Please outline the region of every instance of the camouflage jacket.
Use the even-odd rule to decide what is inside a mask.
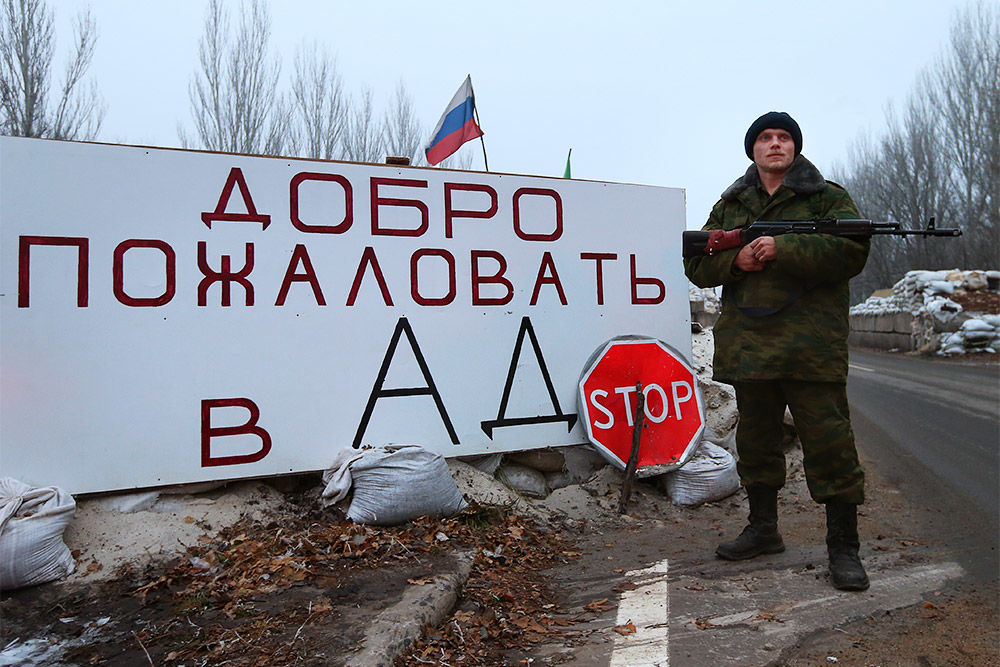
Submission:
[[[760,272],[745,272],[732,266],[739,249],[733,249],[685,260],[685,273],[699,287],[722,286],[722,312],[714,328],[715,340],[714,379],[723,382],[785,378],[819,381],[846,381],[848,360],[847,341],[848,333],[849,279],[862,270],[868,257],[869,241],[856,241],[824,234],[786,234],[775,237],[778,257]],[[761,184],[755,164],[725,191],[713,209],[703,230],[744,228],[757,220],[805,220],[818,217],[860,218],[857,208],[844,188],[823,178],[815,166],[799,154],[793,162],[777,190],[770,196]]]

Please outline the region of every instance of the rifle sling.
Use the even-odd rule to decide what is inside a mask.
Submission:
[[[800,284],[793,289],[783,304],[777,307],[746,307],[736,306],[746,316],[753,318],[763,317],[775,314],[797,301],[806,291],[807,287]]]

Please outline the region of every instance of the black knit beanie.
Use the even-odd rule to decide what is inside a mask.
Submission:
[[[745,149],[748,157],[753,161],[753,147],[759,134],[766,129],[783,129],[789,132],[792,137],[795,147],[795,155],[801,154],[802,146],[802,135],[799,125],[788,113],[771,111],[757,118],[749,128],[745,137]]]

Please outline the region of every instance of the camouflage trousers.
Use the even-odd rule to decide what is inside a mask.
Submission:
[[[804,456],[803,464],[810,494],[815,501],[823,503],[833,500],[860,505],[864,500],[864,475],[859,462],[850,420],[845,384],[837,382],[818,382],[784,379],[741,382],[735,384],[740,419],[736,436],[739,457],[738,472],[744,486],[759,485],[780,489],[785,483],[786,466],[783,448],[783,421],[786,405],[791,413],[801,443]]]

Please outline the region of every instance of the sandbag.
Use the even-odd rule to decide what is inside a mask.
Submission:
[[[710,442],[703,441],[691,459],[680,468],[663,476],[664,489],[674,504],[682,506],[694,506],[728,497],[737,491],[740,485],[735,458],[729,451]]]
[[[448,516],[461,511],[467,504],[455,484],[444,458],[418,445],[394,445],[353,452],[346,466],[349,470],[353,495],[346,518],[359,523],[382,525],[393,525],[403,523],[423,515]],[[328,483],[335,478],[343,479],[344,474],[341,468],[331,474]]]
[[[563,469],[559,471],[544,473],[546,487],[551,491],[584,482],[600,469],[609,464],[607,459],[594,449],[592,445],[575,445],[561,448],[564,459]]]
[[[963,323],[960,330],[967,332],[987,332],[992,333],[996,327],[988,322],[981,318],[971,318]]]
[[[562,450],[555,448],[541,448],[512,452],[507,455],[507,459],[514,463],[531,468],[542,473],[549,472],[558,472],[562,470],[565,463],[565,459]]]
[[[968,291],[974,291],[986,289],[988,288],[988,278],[985,272],[977,270],[972,270],[966,272],[963,280],[961,286]]]
[[[930,281],[927,285],[926,290],[932,294],[943,294],[950,295],[954,293],[955,287],[954,283],[946,281]]]
[[[545,476],[542,472],[526,466],[510,462],[504,462],[497,470],[495,475],[497,479],[522,495],[538,498],[543,498],[549,495]]]
[[[63,539],[64,530],[75,512],[75,501],[71,495],[56,487],[36,488],[9,477],[0,478],[0,589],[7,590],[49,582],[67,575],[74,570],[75,562]]]
[[[493,453],[495,454],[475,455],[456,458],[467,464],[490,475],[494,474],[503,461],[504,455],[501,453]]]

